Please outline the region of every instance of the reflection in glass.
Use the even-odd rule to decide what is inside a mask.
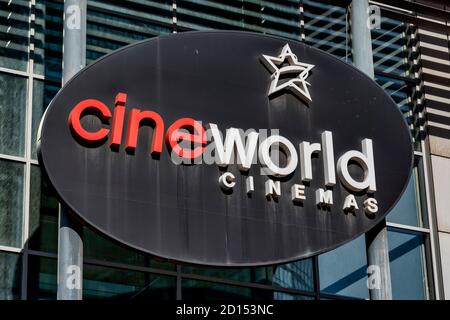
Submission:
[[[182,300],[204,300],[208,301],[215,300],[308,300],[315,299],[311,296],[304,296],[281,292],[275,292],[271,290],[235,286],[227,284],[218,283],[186,279],[182,279]]]
[[[369,294],[366,282],[367,280],[367,263],[365,239],[363,235],[352,241],[329,252],[323,254],[319,256],[319,268],[320,290],[326,293],[341,295],[360,298],[369,298]]]
[[[24,156],[26,114],[27,78],[0,73],[0,153],[17,156]]]
[[[393,299],[413,299],[420,300],[428,298],[428,280],[425,263],[425,244],[424,246],[425,236],[421,234],[392,228],[388,228],[388,232],[389,254]]]
[[[49,82],[45,82],[38,80],[34,80],[33,83],[32,123],[31,138],[32,143],[31,152],[31,156],[33,159],[37,159],[36,141],[38,128],[43,114],[45,110],[48,106],[53,98],[57,93],[60,88],[59,84]]]
[[[395,223],[403,224],[412,226],[427,227],[426,220],[422,222],[423,213],[422,215],[422,210],[424,210],[424,199],[420,196],[418,171],[422,169],[419,162],[419,166],[414,168],[409,182],[402,196],[399,201],[395,206],[389,213],[387,217],[387,221]]]
[[[18,254],[4,252],[0,252],[0,300],[16,300],[20,299],[22,262],[21,261],[21,256]]]
[[[23,164],[4,160],[0,160],[0,245],[16,247],[22,247],[22,226],[23,204],[23,194],[24,172],[24,168]]]
[[[55,0],[37,0],[35,7],[35,21],[34,26],[35,30],[34,43],[34,73],[44,75],[48,81],[50,79],[60,82],[62,71],[62,63],[63,9],[63,2]]]
[[[396,74],[405,77],[410,77],[409,65],[407,57],[407,35],[410,27],[406,24],[400,21],[389,18],[382,15],[380,17],[381,21],[380,28],[374,28],[371,30],[372,36],[372,48],[373,52],[374,68],[383,72]]]
[[[288,293],[282,292],[274,292],[273,295],[273,300],[285,300],[290,301],[309,300],[314,300],[316,299],[312,296],[308,296],[296,295]]]
[[[174,300],[176,297],[176,278],[129,270],[116,269],[98,266],[88,265],[84,264],[83,299],[105,299],[144,300],[148,301],[161,300]]]
[[[351,62],[351,46],[349,32],[349,25],[347,13],[347,9],[344,2],[341,6],[322,3],[312,0],[303,0],[304,9],[305,29],[305,42],[313,46],[329,53],[347,62]]]
[[[55,300],[57,295],[57,263],[56,259],[52,259],[33,256],[28,256],[28,263],[27,298],[29,300]]]
[[[314,287],[312,259],[306,259],[299,261],[282,265],[264,267],[242,268],[207,268],[188,266],[182,266],[182,272],[203,275],[217,278],[270,285],[277,287],[289,288],[306,291],[313,291]]]
[[[109,239],[86,227],[83,230],[84,256],[91,259],[122,263],[132,265],[149,267],[170,270],[175,270],[175,265],[171,263],[165,262],[161,259],[150,257],[150,256],[119,244],[119,243]]]
[[[29,33],[29,1],[14,1],[0,0],[0,67],[10,68],[23,71],[27,71],[28,57]]]
[[[182,280],[182,294],[183,300],[222,300],[226,299],[247,300],[252,298],[252,291],[250,288],[234,286],[210,282],[201,281],[195,280]],[[267,299],[271,295],[271,291],[266,291]]]
[[[392,78],[386,76],[380,75],[376,75],[375,80],[392,98],[396,102],[400,109],[407,119],[408,113],[412,108],[411,104],[413,92],[415,85],[409,81]]]
[[[314,291],[314,283],[313,266],[312,259],[307,259],[299,261],[277,266],[276,265],[272,280],[272,285],[281,287],[285,288],[289,288],[306,291]]]
[[[229,30],[243,30],[264,33],[292,39],[300,40],[300,33],[301,29],[299,24],[300,16],[299,10],[300,6],[300,0],[278,1],[276,4],[265,1],[249,1],[243,2],[229,1],[218,3],[208,2],[193,0],[186,0],[177,3],[177,25],[178,31],[222,29]]]
[[[416,88],[416,84],[414,81],[406,79],[400,79],[388,76],[384,74],[375,74],[375,80],[385,91],[396,102],[408,125],[413,128],[412,136],[413,136],[414,149],[417,151],[421,150],[419,129],[414,119],[418,111],[414,106],[414,101],[417,93]]]
[[[55,195],[45,179],[41,178],[41,172],[39,167],[31,165],[30,182],[29,237],[28,244],[30,249],[48,252],[57,252],[58,236],[58,214],[59,206]]]
[[[129,44],[163,34],[172,32],[173,28],[172,23],[172,2],[168,3],[159,3],[154,1],[140,2],[110,2],[91,0],[88,7],[86,56],[87,64],[91,63],[102,56],[114,50]],[[125,17],[124,13],[129,14],[137,19]],[[105,10],[107,10],[108,14],[104,14]]]

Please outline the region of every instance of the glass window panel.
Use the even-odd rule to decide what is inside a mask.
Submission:
[[[135,300],[145,300],[149,301],[160,300],[174,300],[176,297],[176,278],[129,270],[116,269],[100,266],[86,265],[85,263],[83,272],[84,277],[83,282],[83,299],[112,299]]]
[[[21,256],[18,254],[4,252],[0,252],[0,300],[17,300],[21,298],[21,287],[22,267],[22,263]]]
[[[421,141],[419,129],[415,119],[418,112],[417,107],[415,107],[416,85],[414,81],[393,78],[380,74],[375,74],[375,80],[391,97],[397,104],[408,125],[413,128],[412,132],[414,147],[416,151],[421,151],[421,146],[420,141]]]
[[[319,268],[320,290],[326,293],[361,298],[369,298],[369,294],[367,286],[367,263],[365,239],[363,235],[360,237],[336,249],[319,256]]]
[[[415,178],[416,177],[412,176],[408,183],[407,187],[399,201],[391,211],[387,217],[387,220],[391,222],[404,224],[409,225],[418,226],[417,211],[417,206],[415,186]]]
[[[207,301],[216,300],[289,300],[311,300],[315,298],[313,297],[280,292],[276,292],[271,290],[235,286],[226,284],[202,281],[197,280],[183,279],[182,282],[182,299],[185,300]]]
[[[376,82],[387,92],[398,105],[401,111],[410,124],[408,111],[412,110],[412,101],[413,91],[415,87],[414,82],[397,79],[377,74],[375,77]]]
[[[28,265],[27,300],[55,300],[57,295],[57,260],[55,259],[44,258],[30,255],[28,258]]]
[[[314,285],[313,268],[311,259],[308,259],[282,265],[267,267],[243,268],[207,268],[188,266],[182,266],[182,273],[191,273],[213,277],[240,281],[264,284],[307,291],[313,291]]]
[[[194,266],[186,265],[182,265],[182,273],[190,273],[212,277],[218,278],[222,278],[246,282],[267,282],[267,276],[268,272],[265,267],[257,268],[211,268]],[[269,274],[273,274],[272,270],[270,270]]]
[[[35,250],[56,253],[57,251],[58,237],[58,215],[59,205],[54,192],[45,179],[42,178],[40,168],[36,166],[31,166],[30,181],[30,189],[29,230],[29,238],[28,242],[29,248]]]
[[[179,31],[188,30],[209,30],[214,29],[237,30],[244,30],[270,34],[288,38],[300,40],[300,0],[283,1],[278,3],[265,1],[227,1],[223,0],[215,1],[193,0],[185,0],[177,3],[177,27]]]
[[[288,293],[282,292],[274,292],[273,295],[273,300],[286,300],[290,301],[309,300],[315,300],[315,297],[311,296],[296,295]]]
[[[61,79],[62,70],[63,16],[63,2],[54,0],[37,0],[35,7],[35,22],[34,26],[35,30],[34,43],[34,73],[38,74],[45,75],[46,79],[50,79],[58,81]]]
[[[240,287],[216,283],[194,280],[182,280],[182,300],[222,300],[227,299],[246,300],[252,298],[252,289],[245,287]],[[271,295],[271,291],[267,291],[267,295]]]
[[[423,190],[420,181],[420,172],[422,169],[421,162],[421,158],[418,158],[419,164],[414,168],[409,182],[402,196],[399,201],[389,213],[387,217],[387,221],[400,224],[423,227],[428,227],[426,216],[426,211],[424,195],[421,194],[420,190]]]
[[[383,72],[396,74],[405,77],[410,77],[409,65],[407,57],[408,52],[407,45],[407,35],[410,27],[406,24],[400,21],[389,18],[381,14],[381,21],[380,28],[374,28],[371,30],[372,38],[372,48],[373,52],[374,68]]]
[[[122,263],[133,265],[149,267],[170,270],[176,270],[175,264],[162,261],[163,259],[153,258],[148,255],[144,254],[132,249],[119,244],[119,243],[101,236],[98,232],[94,232],[88,228],[83,228],[84,256],[91,259]]]
[[[272,279],[272,285],[277,286],[307,291],[314,291],[314,283],[313,264],[312,259],[306,259],[299,261],[290,263],[274,267],[274,271]]]
[[[24,156],[25,136],[26,112],[27,80],[26,78],[0,73],[0,153],[17,156]]]
[[[351,62],[351,46],[349,32],[349,26],[346,3],[344,1],[341,6],[322,3],[314,0],[303,0],[304,8],[305,32],[305,42],[313,46],[329,53],[347,62]]]
[[[36,141],[37,137],[37,133],[41,119],[45,110],[48,106],[53,98],[57,93],[60,88],[59,84],[50,82],[46,82],[38,80],[34,80],[33,83],[32,123],[31,142],[32,140],[31,156],[33,159],[37,159]]]
[[[129,44],[163,34],[172,32],[172,1],[126,2],[109,2],[90,0],[88,8],[87,25],[87,33],[86,56],[87,64],[91,63],[102,56],[114,50]],[[105,9],[109,12],[107,14],[103,13]]]
[[[27,71],[28,59],[29,33],[29,1],[23,0],[0,0],[0,67],[4,67],[23,71]]]
[[[16,247],[22,247],[22,227],[23,205],[23,194],[24,172],[24,168],[23,164],[4,160],[0,160],[0,245]]]
[[[423,299],[427,299],[428,295],[427,290],[427,276],[425,263],[425,247],[424,243],[425,239],[424,235],[392,228],[388,228],[388,233],[389,253],[391,278],[393,298],[402,300],[409,299],[419,300]]]

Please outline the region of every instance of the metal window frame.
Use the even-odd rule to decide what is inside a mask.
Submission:
[[[428,135],[427,134],[421,142],[421,147],[424,152],[423,161],[424,179],[425,193],[428,217],[428,223],[430,232],[429,240],[430,238],[431,256],[432,275],[435,299],[439,300],[444,299],[443,286],[442,266],[440,258],[438,233],[437,230],[437,216],[434,195],[434,191],[431,167],[431,155]]]
[[[95,266],[140,272],[172,277],[176,278],[177,285],[176,290],[177,299],[182,299],[182,290],[181,283],[184,279],[203,281],[213,283],[222,284],[253,289],[257,289],[280,292],[295,295],[314,297],[318,296],[315,290],[311,291],[282,287],[271,285],[254,283],[211,276],[183,272],[181,268],[182,264],[174,264],[176,270],[168,270],[155,268],[151,267],[139,266],[110,261],[100,260],[89,258],[84,258],[84,264],[88,265]],[[28,249],[28,254],[31,256],[44,258],[57,259],[57,254]],[[341,296],[333,295],[329,295],[325,294],[326,296],[336,298]]]

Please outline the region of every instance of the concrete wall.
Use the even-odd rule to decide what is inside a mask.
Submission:
[[[450,158],[435,155],[431,155],[431,160],[435,193],[435,199],[437,219],[437,226],[439,238],[439,242],[444,288],[445,299],[450,300]]]
[[[450,234],[445,232],[439,232],[439,238],[441,255],[441,259],[443,272],[444,292],[445,298],[446,300],[450,300],[450,269],[449,271],[450,265]]]

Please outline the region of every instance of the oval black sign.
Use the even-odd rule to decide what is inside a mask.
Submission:
[[[62,200],[84,221],[112,238],[130,246],[161,257],[193,263],[224,266],[266,265],[300,259],[334,248],[367,231],[382,219],[398,200],[408,181],[412,167],[413,151],[408,126],[393,100],[373,81],[355,68],[323,52],[300,43],[264,35],[240,32],[194,32],[163,36],[129,46],[104,57],[79,73],[54,98],[42,120],[39,139],[39,162]]]

